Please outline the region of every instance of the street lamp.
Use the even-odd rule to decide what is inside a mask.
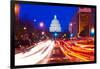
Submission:
[[[70,35],[71,39],[73,36],[72,32]]]
[[[94,33],[94,28],[92,28],[91,31],[91,33]]]
[[[72,26],[72,23],[69,25]]]
[[[20,8],[19,4],[15,4],[14,11],[15,11],[15,15],[18,15],[20,10]]]
[[[25,30],[28,28],[24,27],[24,31]]]
[[[32,21],[36,22],[38,20],[35,19]]]
[[[90,32],[93,37],[94,35],[94,31],[95,33],[94,28],[91,28],[91,32]]]
[[[46,33],[44,32],[40,33],[43,35]]]
[[[74,37],[73,36],[72,25],[74,24],[70,23],[70,31],[71,35],[70,33],[70,38]]]
[[[44,23],[42,22],[40,22],[40,27],[43,27],[44,25]]]
[[[56,38],[58,34],[55,32],[54,35]]]
[[[54,37],[55,41],[57,37],[58,35],[58,33],[57,32],[54,32]]]

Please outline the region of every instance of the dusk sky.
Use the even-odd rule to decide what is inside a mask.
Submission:
[[[45,28],[49,30],[50,25],[52,20],[53,20],[54,16],[55,15],[56,15],[58,20],[59,20],[61,27],[61,31],[64,32],[68,30],[68,27],[71,20],[73,16],[77,13],[78,9],[78,7],[73,7],[65,6],[67,7],[63,6],[51,6],[47,5],[49,6],[45,5],[46,6],[41,5],[27,4],[19,4],[20,6],[20,11],[19,16],[20,20],[25,21],[25,20],[29,20],[29,21],[33,22],[34,25],[38,28],[39,27],[39,23],[42,22],[44,22]],[[33,21],[36,20],[35,22]]]

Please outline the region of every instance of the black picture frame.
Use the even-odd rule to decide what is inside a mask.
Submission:
[[[10,19],[11,22],[10,27],[11,25],[10,30],[11,31],[10,34],[11,32],[10,39],[11,39],[10,42],[11,46],[10,47],[11,51],[9,52],[11,53],[10,56],[11,56],[10,59],[11,61],[10,66],[12,69],[15,68],[13,69],[18,68],[23,68],[36,67],[42,67],[46,66],[46,67],[50,66],[54,66],[67,65],[71,65],[84,64],[89,64],[96,63],[96,50],[97,52],[96,45],[96,6],[94,5],[85,5],[73,4],[69,4],[55,3],[41,2],[27,1],[12,1],[10,2],[11,4],[10,3],[11,7],[10,5],[11,9],[10,7],[11,14],[10,12],[11,16],[10,14],[11,18],[10,16],[11,21]],[[14,28],[15,24],[14,26],[15,20],[14,7],[15,3],[25,3],[32,4],[41,5],[45,5],[58,6],[70,6],[74,7],[72,6],[80,7],[84,7],[95,8],[95,44],[94,42],[95,46],[95,52],[94,57],[95,55],[95,60],[94,61],[86,62],[81,62],[67,63],[69,64],[64,63],[50,64],[43,64],[31,65],[27,65],[15,66],[15,59],[14,61],[15,57],[14,54],[15,56],[15,51],[14,47],[15,49],[14,44]]]

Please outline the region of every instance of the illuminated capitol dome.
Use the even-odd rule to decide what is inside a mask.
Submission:
[[[61,32],[61,27],[59,21],[60,20],[58,20],[56,15],[54,15],[54,18],[51,22],[49,29],[50,32]]]

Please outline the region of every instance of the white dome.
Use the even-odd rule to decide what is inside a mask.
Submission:
[[[50,28],[50,32],[61,32],[61,29],[59,21],[57,18],[57,16],[55,15],[53,20],[51,22],[49,30]]]
[[[60,26],[59,22],[56,18],[56,20],[52,20],[51,24],[51,28],[52,26],[57,27],[55,26]]]

